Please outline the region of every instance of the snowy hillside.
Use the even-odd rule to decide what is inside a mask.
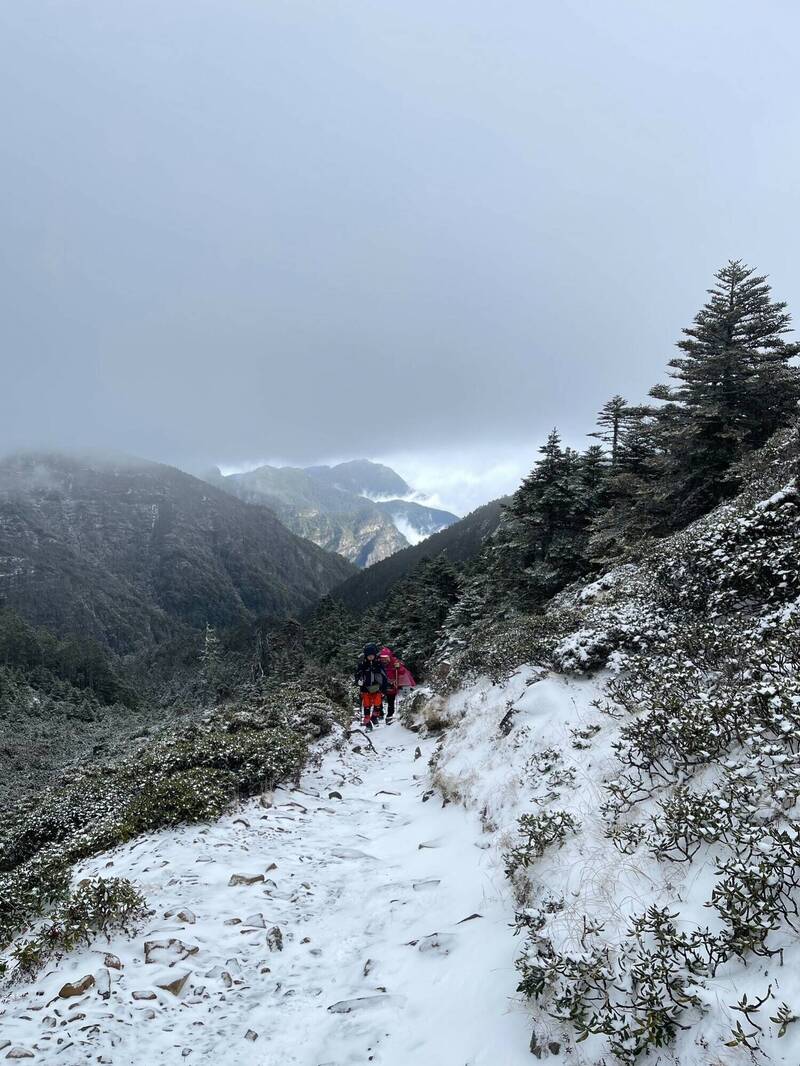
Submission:
[[[74,882],[98,875],[128,878],[143,890],[152,912],[134,937],[118,936],[71,953],[37,980],[15,984],[0,1016],[0,1047],[6,1055],[56,1063],[111,1063],[117,1066],[194,1061],[237,1066],[242,1063],[330,1066],[371,1061],[393,1066],[416,1062],[493,1066],[502,1047],[507,1066],[528,1063],[528,1012],[516,994],[510,892],[477,816],[430,793],[427,763],[435,744],[394,725],[375,735],[375,752],[364,739],[340,752],[335,742],[296,788],[278,789],[267,801],[253,800],[212,825],[161,831],[92,858],[74,871]]]

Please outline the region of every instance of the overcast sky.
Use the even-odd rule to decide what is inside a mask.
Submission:
[[[800,315],[800,99],[797,56],[800,8],[793,0],[581,0],[480,0],[91,0],[0,0],[0,452],[23,446],[109,446],[184,465],[272,460],[298,464],[347,457],[400,458],[423,482],[462,474],[485,498],[529,468],[539,441],[554,423],[579,444],[599,405],[615,391],[639,400],[657,379],[721,263],[739,256],[771,275],[775,293]]]

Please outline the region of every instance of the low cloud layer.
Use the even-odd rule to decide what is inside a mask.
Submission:
[[[477,0],[397,4],[224,1],[120,4],[44,1],[0,9],[0,171],[3,238],[0,260],[0,452],[20,447],[108,446],[185,465],[241,464],[263,455],[294,464],[359,455],[416,457],[420,490],[433,455],[451,455],[462,484],[451,500],[435,476],[430,484],[461,511],[511,482],[500,472],[530,452],[553,424],[580,440],[600,404],[615,391],[640,399],[663,372],[681,328],[690,321],[717,266],[736,255],[771,273],[778,297],[800,297],[800,273],[790,228],[799,211],[795,51],[800,15],[791,4],[764,9],[738,1],[533,5],[523,0],[491,9]],[[467,449],[479,465],[457,461]]]

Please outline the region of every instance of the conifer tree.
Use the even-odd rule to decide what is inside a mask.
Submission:
[[[621,439],[623,435],[625,425],[630,417],[630,410],[625,399],[621,395],[617,394],[608,401],[600,411],[597,417],[598,430],[587,435],[602,440],[609,448],[611,466],[616,465]]]
[[[669,361],[670,375],[677,384],[656,386],[650,394],[666,403],[659,411],[660,443],[664,453],[665,509],[672,517],[671,526],[682,526],[712,507],[735,487],[730,474],[731,465],[745,452],[761,446],[776,429],[787,424],[800,398],[800,371],[789,362],[800,350],[800,345],[784,341],[784,335],[792,330],[784,302],[773,302],[765,276],[759,276],[739,260],[731,261],[715,275],[716,283],[709,291],[709,298],[677,345],[682,354]]]

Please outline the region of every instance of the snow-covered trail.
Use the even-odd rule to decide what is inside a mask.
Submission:
[[[502,870],[492,860],[477,816],[434,795],[425,800],[432,743],[394,724],[373,734],[376,751],[327,753],[318,769],[306,772],[298,789],[278,790],[268,810],[255,799],[214,825],[155,833],[86,863],[79,872],[131,877],[143,890],[156,913],[141,933],[71,955],[34,984],[17,989],[0,1018],[0,1057],[15,1047],[27,1049],[41,1062],[135,1064],[194,1062],[256,1066],[336,1066],[373,1062],[385,1066],[515,1066],[530,1063],[528,1014],[516,998],[514,959],[520,945],[512,934],[513,907]],[[59,988],[91,973],[97,982],[81,997],[59,999]],[[159,987],[187,975],[178,996]],[[229,885],[235,874],[264,878],[249,884]]]

